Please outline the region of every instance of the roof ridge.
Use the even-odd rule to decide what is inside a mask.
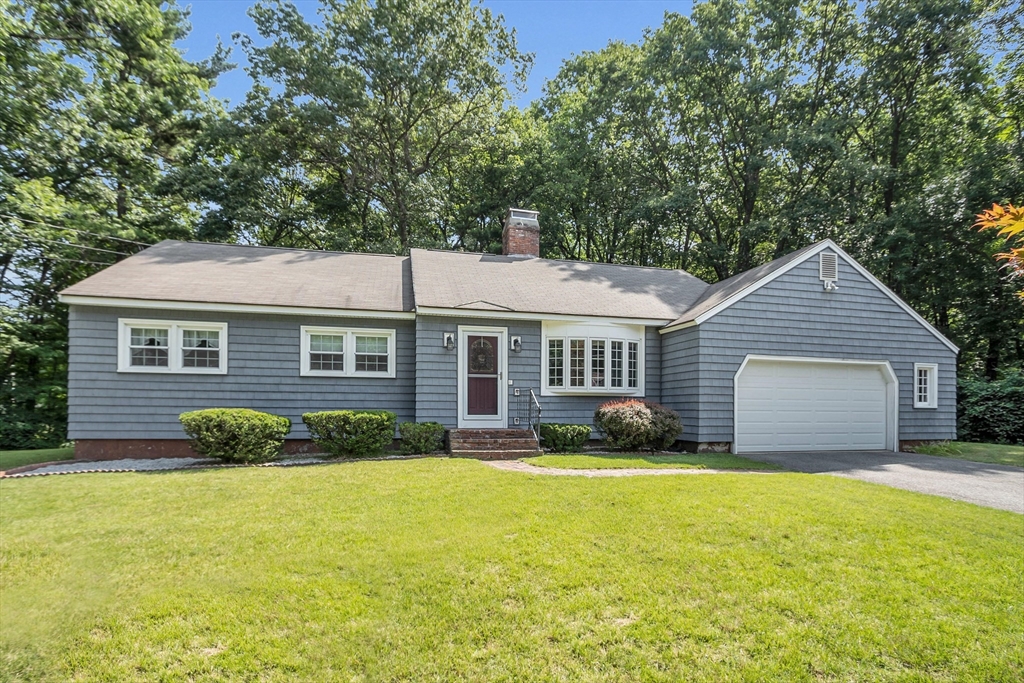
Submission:
[[[386,254],[375,252],[359,252],[289,247],[266,245],[253,245],[232,243],[212,242],[197,240],[176,240],[168,239],[151,246],[156,246],[168,242],[191,245],[207,245],[231,247],[250,249],[266,249],[282,251],[307,252],[315,253],[349,255],[376,256],[394,258],[408,258],[408,256],[396,254]]]
[[[647,266],[634,264],[616,263],[611,263],[599,261],[589,261],[574,259],[558,259],[539,257],[530,257],[514,256],[484,252],[461,251],[437,248],[416,248],[421,251],[452,254],[488,256],[497,256],[512,259],[518,261],[532,261],[536,260],[560,263],[583,264],[652,270],[663,272],[679,272],[704,282],[688,271],[682,268],[670,268],[658,266]]]

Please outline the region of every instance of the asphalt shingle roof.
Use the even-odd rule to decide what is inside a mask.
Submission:
[[[505,311],[603,317],[638,318],[672,320],[692,305],[709,285],[682,270],[628,266],[611,264],[515,257],[459,252],[413,249],[411,255],[416,306],[424,307],[488,311]]]
[[[167,240],[148,248],[64,290],[67,295],[177,301],[385,311],[412,311],[414,306],[408,257],[173,241]]]

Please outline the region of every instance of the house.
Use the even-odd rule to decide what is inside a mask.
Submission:
[[[831,240],[822,241],[712,286],[681,270],[540,259],[537,213],[511,209],[505,223],[502,255],[413,249],[408,257],[170,241],[159,243],[62,291],[61,300],[70,306],[69,431],[79,457],[183,454],[187,449],[178,416],[183,411],[211,407],[248,407],[284,415],[293,420],[292,451],[309,442],[300,414],[314,410],[379,408],[396,412],[400,421],[437,421],[454,430],[525,430],[538,403],[545,421],[591,424],[595,406],[613,397],[645,397],[673,408],[682,416],[684,447],[742,452],[779,450],[898,449],[902,442],[955,439],[956,347]]]

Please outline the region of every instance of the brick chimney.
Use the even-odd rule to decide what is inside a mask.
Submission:
[[[540,227],[538,219],[539,212],[514,208],[510,208],[505,218],[502,237],[503,255],[514,256],[539,257],[540,253]]]

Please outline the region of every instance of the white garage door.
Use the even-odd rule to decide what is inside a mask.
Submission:
[[[794,362],[750,359],[737,378],[736,452],[823,450],[886,450],[887,384],[880,366],[822,362]]]

